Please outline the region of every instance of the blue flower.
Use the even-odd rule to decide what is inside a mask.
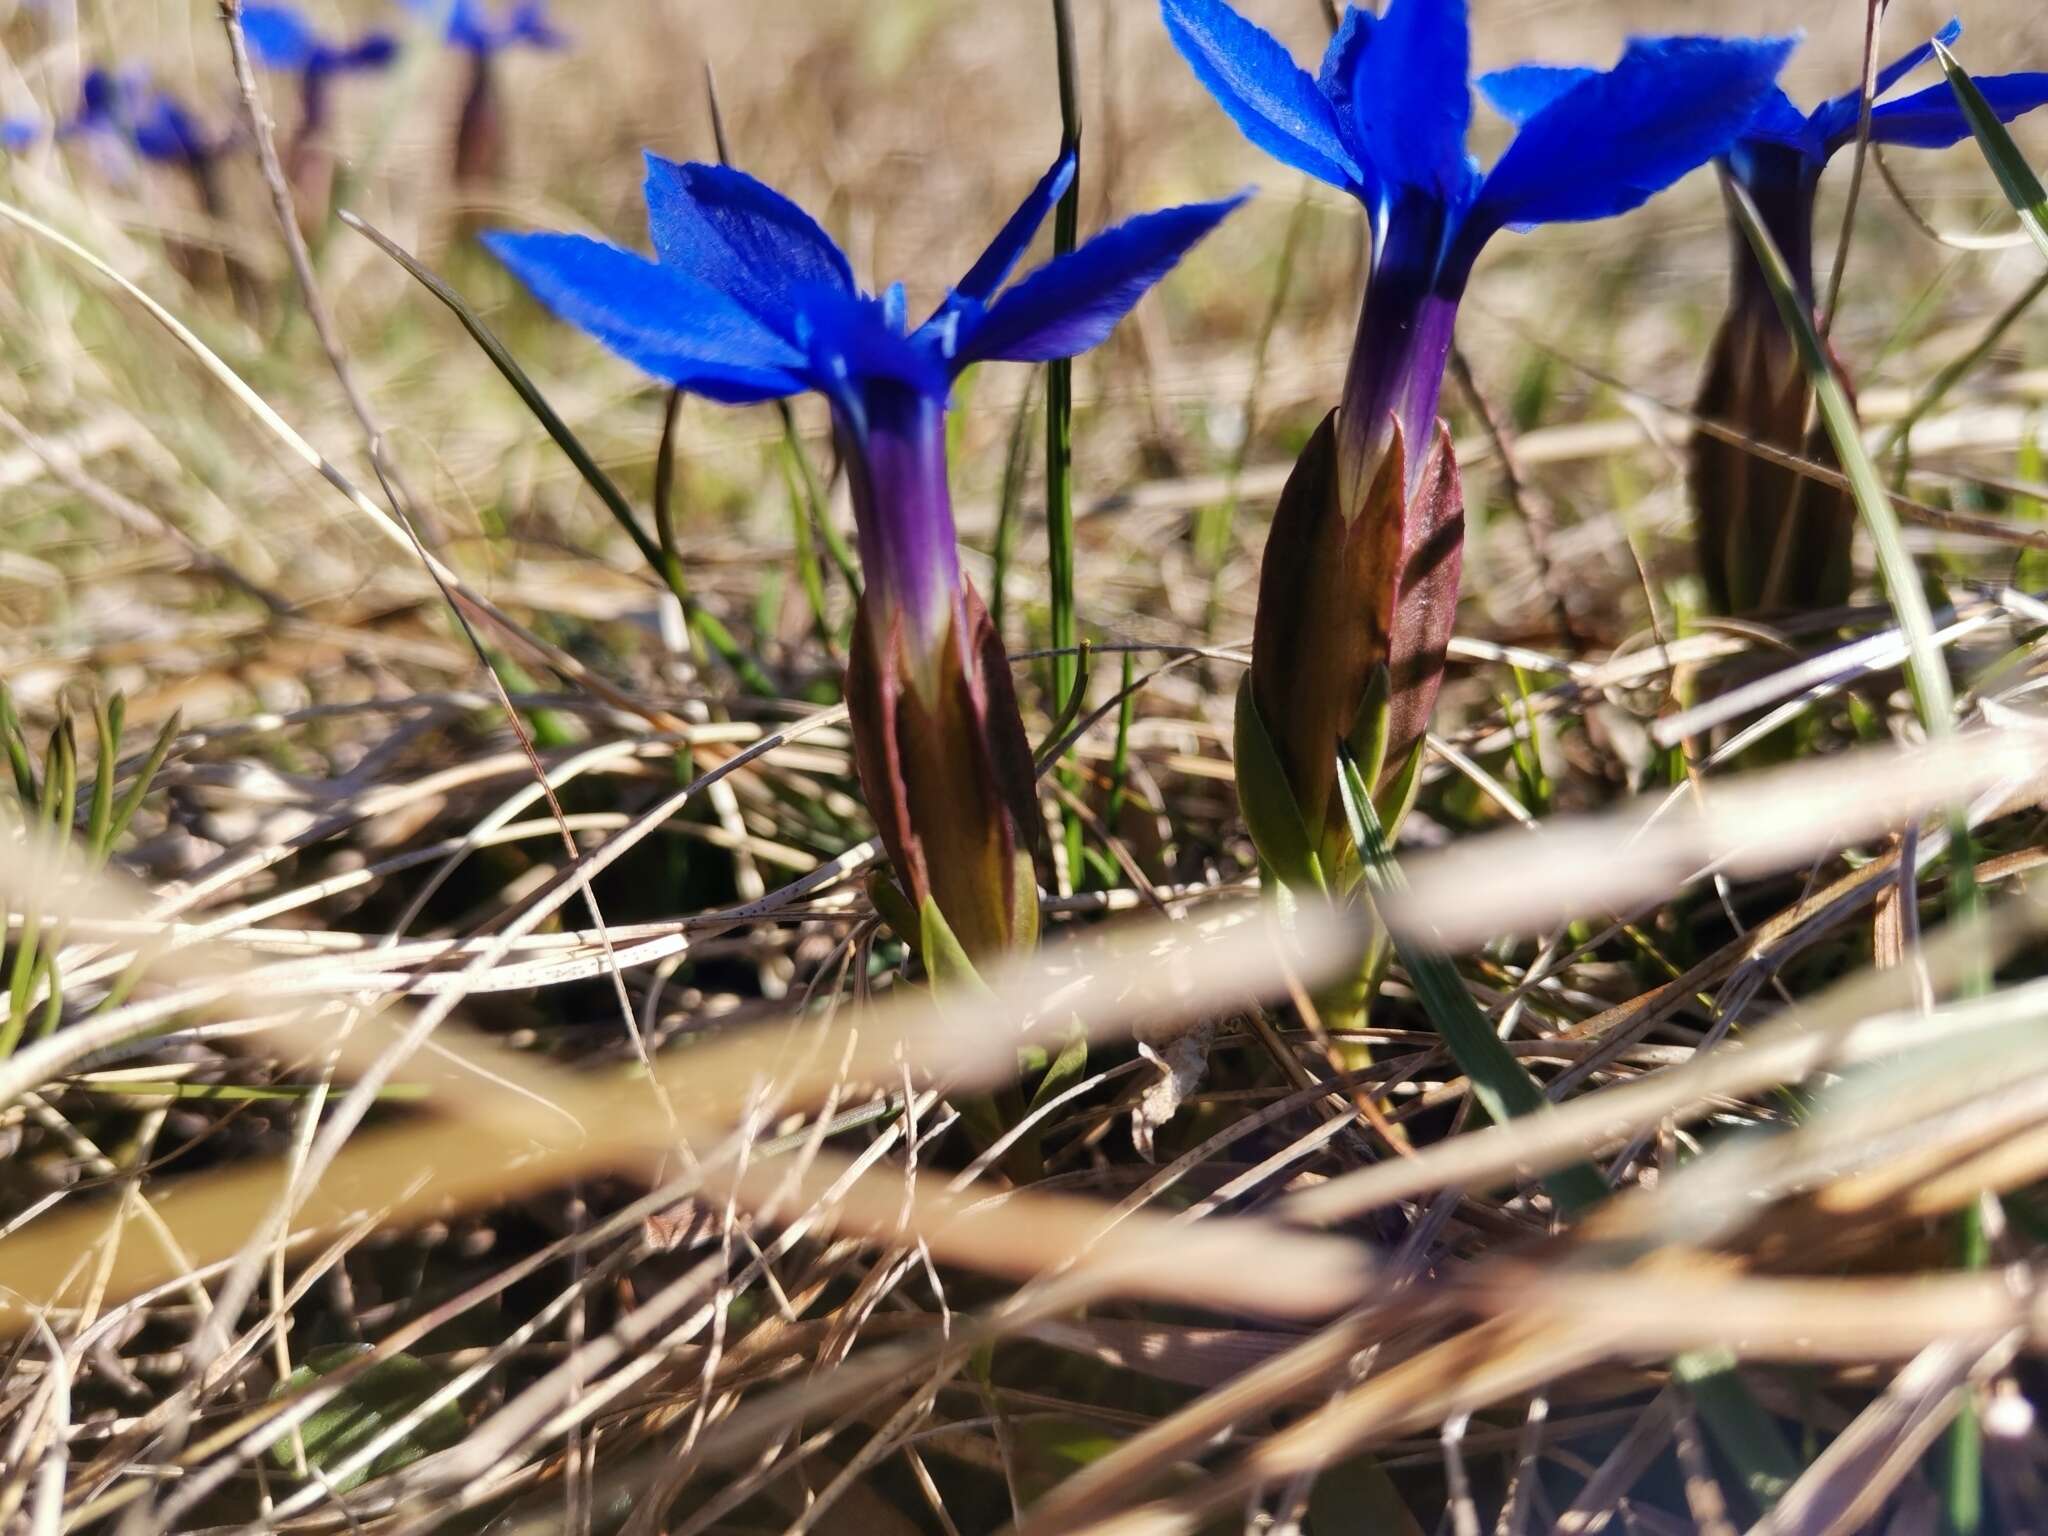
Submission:
[[[646,194],[655,259],[573,234],[486,235],[487,246],[549,307],[655,377],[718,401],[742,405],[815,390],[829,402],[851,490],[865,579],[847,671],[846,692],[860,781],[912,913],[927,934],[934,909],[971,956],[1028,946],[1037,931],[1037,903],[1030,848],[1036,839],[1035,773],[1000,638],[959,565],[947,473],[945,418],[953,379],[977,361],[1067,358],[1093,347],[1240,199],[1175,208],[1132,219],[1014,283],[1011,276],[1076,172],[1071,152],[1057,159],[976,263],[920,326],[910,325],[903,287],[864,292],[839,246],[799,207],[759,181],[729,168],[647,157]]]
[[[568,46],[569,40],[548,18],[546,0],[515,0],[502,21],[494,20],[485,0],[429,0],[401,0],[408,9],[427,18],[446,16],[444,38],[450,46],[484,56],[517,45],[556,50]]]
[[[42,121],[34,118],[19,117],[0,119],[0,149],[15,153],[25,150],[41,140],[46,130]]]
[[[396,38],[388,32],[372,31],[352,42],[329,41],[301,12],[287,4],[248,4],[242,10],[244,32],[253,62],[264,68],[299,75],[301,116],[292,153],[303,155],[328,118],[329,84],[335,76],[387,68],[399,52]]]
[[[1399,430],[1407,445],[1411,487],[1424,468],[1458,303],[1480,249],[1502,228],[1605,218],[1635,208],[1672,182],[1726,151],[1751,120],[1794,45],[1793,40],[1637,39],[1612,70],[1555,72],[1544,77],[1556,85],[1522,117],[1519,135],[1484,175],[1466,151],[1471,112],[1466,0],[1391,0],[1384,17],[1350,6],[1315,77],[1300,68],[1276,40],[1220,0],[1161,0],[1169,34],[1204,85],[1253,142],[1284,162],[1358,197],[1372,219],[1373,272],[1342,423],[1346,483],[1356,499]]]
[[[952,380],[971,364],[987,360],[1039,361],[1076,355],[1100,343],[1128,310],[1242,199],[1175,208],[1132,219],[1014,284],[1007,281],[1075,172],[1071,154],[1054,164],[981,258],[922,325],[910,327],[900,284],[875,296],[858,287],[845,254],[806,213],[768,186],[737,170],[648,155],[645,188],[656,260],[578,235],[494,233],[486,244],[545,304],[645,371],[688,391],[736,405],[816,390],[830,402],[851,468],[864,565],[874,599],[903,615],[917,653],[929,655],[944,638],[959,580],[945,470],[943,420]]]
[[[197,168],[206,165],[220,152],[222,141],[208,132],[176,97],[153,84],[146,69],[134,66],[118,71],[95,67],[82,80],[79,108],[57,128],[59,138],[79,138],[138,155],[147,161]]]
[[[381,68],[390,64],[397,56],[397,38],[385,31],[372,31],[349,43],[330,41],[297,9],[287,4],[248,4],[242,10],[243,29],[254,62],[267,69],[316,75]]]

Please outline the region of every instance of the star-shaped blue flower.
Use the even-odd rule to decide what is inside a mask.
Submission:
[[[743,405],[816,390],[829,401],[847,455],[869,594],[889,612],[902,614],[915,651],[936,648],[951,621],[959,578],[946,478],[944,416],[952,382],[967,366],[986,360],[1038,362],[1090,350],[1241,198],[1170,209],[1131,219],[1013,284],[1008,280],[1075,173],[1071,153],[1055,162],[979,260],[921,325],[910,326],[900,284],[877,295],[862,290],[844,253],[804,210],[750,175],[713,164],[680,164],[649,154],[645,187],[655,260],[582,235],[547,233],[486,235],[486,245],[550,308],[656,378],[715,400]]]
[[[1482,173],[1466,149],[1471,116],[1469,35],[1465,0],[1391,0],[1383,17],[1351,5],[1315,76],[1300,68],[1280,43],[1220,0],[1161,0],[1168,31],[1197,76],[1249,139],[1281,161],[1356,196],[1371,215],[1374,272],[1346,399],[1345,456],[1354,482],[1365,482],[1398,428],[1408,444],[1410,479],[1420,474],[1435,418],[1457,305],[1481,248],[1503,228],[1606,218],[1634,208],[1686,173],[1727,151],[1752,118],[1794,45],[1792,39],[1634,39],[1611,71],[1575,71],[1521,119],[1519,134],[1490,171]]]

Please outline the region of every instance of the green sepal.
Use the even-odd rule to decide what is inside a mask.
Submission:
[[[919,910],[920,956],[935,990],[947,991],[960,986],[987,995],[989,989],[935,901],[927,897]]]
[[[1282,762],[1256,706],[1249,674],[1240,682],[1235,717],[1234,766],[1242,814],[1261,858],[1283,885],[1299,889],[1327,890],[1323,869]]]
[[[915,952],[921,956],[923,952],[923,934],[918,912],[893,879],[885,872],[877,871],[866,880],[866,893],[877,912],[889,929]]]
[[[1392,697],[1391,674],[1383,662],[1373,669],[1356,716],[1347,738],[1365,781],[1376,785],[1384,771],[1392,733]]]
[[[1038,943],[1041,917],[1035,868],[1030,852],[1020,849],[1013,858],[1013,923],[1011,949],[1020,953],[1035,949]]]
[[[1419,794],[1422,770],[1427,750],[1425,742],[1418,742],[1406,761],[1391,780],[1381,785],[1373,797],[1374,806],[1389,844],[1398,837],[1400,828],[1411,811]]]
[[[1089,1055],[1087,1034],[1076,1024],[1071,1030],[1057,1057],[1053,1059],[1031,1096],[1028,1107],[1034,1111],[1080,1078],[1087,1065]],[[1042,1047],[1033,1048],[1042,1062],[1045,1053]]]

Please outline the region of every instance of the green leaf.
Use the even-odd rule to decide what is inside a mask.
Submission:
[[[921,924],[918,912],[895,882],[885,873],[879,871],[869,877],[865,887],[870,900],[885,923],[896,936],[915,949],[921,949]]]
[[[1934,49],[1950,84],[1986,158],[2022,224],[2044,254],[2048,256],[2048,193],[2019,151],[2009,133],[1969,75],[1946,46],[1936,40]]]
[[[1319,861],[1280,756],[1258,712],[1248,673],[1239,686],[1236,711],[1234,765],[1241,810],[1259,854],[1284,884],[1297,889],[1321,890],[1326,887]]]
[[[1685,1389],[1713,1438],[1736,1468],[1759,1513],[1767,1513],[1800,1476],[1800,1463],[1777,1425],[1740,1380],[1736,1357],[1727,1350],[1695,1351],[1673,1361],[1672,1376]]]
[[[1087,1034],[1077,1027],[1070,1034],[1058,1057],[1054,1059],[1032,1094],[1028,1107],[1034,1110],[1050,1100],[1080,1078],[1086,1069],[1089,1054]]]
[[[1916,564],[1905,545],[1897,512],[1862,438],[1859,419],[1790,270],[1746,189],[1731,178],[1724,179],[1733,215],[1751,244],[1790,335],[1814,384],[1823,422],[1875,547],[1885,589],[1909,648],[1908,673],[1927,734],[1938,739],[1951,733],[1954,708],[1953,689],[1936,641],[1934,625]]]
[[[942,991],[964,988],[986,993],[987,986],[934,899],[927,896],[919,909],[920,954],[935,990]]]
[[[446,1373],[412,1355],[399,1354],[377,1362],[341,1389],[339,1395],[305,1422],[298,1437],[309,1466],[319,1474],[338,1467],[420,1409],[448,1383]],[[334,1482],[337,1491],[346,1491],[461,1442],[468,1426],[459,1405],[451,1401],[430,1410],[364,1467]],[[369,1345],[343,1345],[314,1350],[272,1395],[287,1396],[304,1390],[365,1356]],[[273,1459],[288,1472],[296,1469],[295,1446],[288,1436],[270,1448]]]
[[[164,724],[146,759],[137,772],[127,792],[115,808],[107,840],[109,850],[115,846],[141,808],[181,728],[181,715],[174,711]]]
[[[1548,1112],[1551,1107],[1539,1086],[1495,1032],[1446,956],[1395,933],[1393,941],[1416,992],[1454,1060],[1470,1081],[1473,1094],[1490,1118],[1501,1125],[1516,1117]],[[1389,849],[1369,788],[1348,745],[1338,745],[1338,786],[1367,880],[1375,894],[1401,890],[1406,885]],[[1591,1166],[1581,1163],[1552,1175],[1543,1184],[1560,1207],[1571,1212],[1581,1212],[1605,1200],[1608,1192],[1604,1181]]]

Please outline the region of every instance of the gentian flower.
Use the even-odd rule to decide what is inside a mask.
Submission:
[[[486,244],[550,308],[656,378],[720,402],[745,405],[814,390],[827,399],[850,482],[864,579],[846,688],[862,785],[910,907],[922,920],[933,905],[971,956],[1030,944],[1038,916],[1030,850],[1036,842],[1035,777],[1002,643],[959,563],[948,482],[945,421],[952,382],[973,363],[1068,358],[1092,348],[1239,200],[1174,208],[1129,220],[1013,284],[1009,278],[1075,173],[1071,153],[1056,162],[975,264],[922,324],[911,327],[901,285],[874,296],[857,287],[848,258],[805,212],[764,184],[733,169],[647,157],[646,192],[655,260],[574,234],[488,234]]]
[[[79,107],[57,130],[60,139],[84,139],[97,147],[122,149],[154,163],[178,166],[194,171],[211,165],[225,145],[225,140],[209,133],[177,97],[153,84],[146,69],[136,66],[118,71],[95,67],[82,80]]]
[[[330,116],[332,82],[339,76],[387,68],[397,56],[397,39],[388,32],[372,31],[351,42],[332,41],[322,36],[309,19],[289,4],[250,4],[243,7],[241,18],[252,61],[265,69],[298,75],[300,102],[299,118],[284,153],[284,168],[302,214],[315,224],[323,222],[331,199],[334,165],[322,141]]]
[[[1734,615],[1832,608],[1847,603],[1852,585],[1851,550],[1857,515],[1851,496],[1700,432],[1693,440],[1690,469],[1700,567],[1710,605],[1717,612]],[[1696,408],[1702,418],[1734,427],[1758,441],[1835,467],[1834,450],[1814,410],[1814,390],[1754,254],[1739,225],[1731,228],[1733,271],[1730,304],[1716,337]],[[1775,87],[1724,162],[1730,175],[1746,189],[1791,268],[1808,308],[1816,307],[1814,223],[1818,185],[1831,158],[1858,140],[1862,90],[1847,91],[1804,114]],[[1971,127],[1946,81],[1895,100],[1877,99],[1871,113],[1870,141],[1881,146],[1941,148],[1971,137]],[[2010,120],[2048,102],[2048,72],[1982,77],[1976,82],[2002,120]],[[1930,42],[1912,50],[1879,72],[1874,97],[1883,98],[1933,54]],[[1962,26],[1953,20],[1939,36],[1944,44],[1955,42]]]
[[[495,19],[485,0],[401,0],[408,9],[427,17],[444,17],[444,41],[468,57],[470,77],[458,123],[454,147],[454,173],[460,183],[496,181],[503,169],[504,135],[497,97],[496,56],[509,49],[523,47],[554,50],[567,47],[570,39],[549,20],[546,0],[515,0],[501,20]]]
[[[1206,87],[1252,142],[1284,162],[1357,197],[1370,217],[1371,272],[1341,405],[1311,441],[1281,499],[1263,563],[1251,670],[1237,709],[1240,798],[1265,861],[1289,885],[1327,888],[1355,883],[1357,865],[1334,782],[1336,742],[1350,738],[1369,767],[1390,832],[1407,810],[1454,620],[1462,556],[1463,500],[1450,437],[1437,412],[1459,304],[1480,251],[1503,228],[1606,218],[1637,207],[1662,188],[1727,150],[1753,116],[1793,46],[1792,40],[1636,39],[1611,71],[1579,71],[1525,115],[1511,145],[1484,175],[1467,153],[1469,45],[1465,0],[1392,0],[1383,16],[1350,6],[1315,77],[1299,67],[1277,41],[1220,0],[1161,0],[1168,33]]]

